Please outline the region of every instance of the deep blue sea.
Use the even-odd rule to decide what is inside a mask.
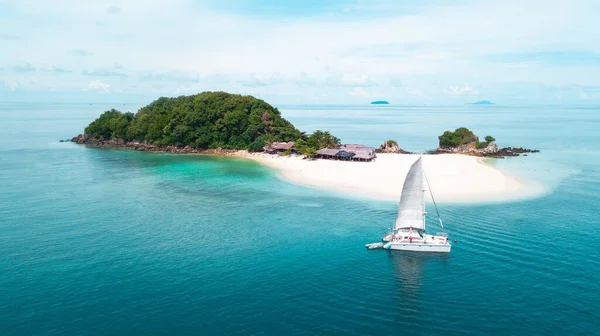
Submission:
[[[491,162],[501,169],[548,186],[543,197],[509,203],[478,205],[438,205],[450,237],[458,241],[448,256],[365,249],[363,244],[377,241],[395,219],[397,204],[338,195],[280,181],[274,171],[241,159],[143,153],[126,151],[93,149],[57,141],[74,136],[103,111],[112,108],[135,111],[140,105],[72,103],[0,103],[0,108],[0,334],[5,335],[382,335],[600,335],[600,108],[571,107],[479,106],[435,107],[375,106],[345,107],[281,106],[282,114],[302,130],[328,129],[345,142],[377,145],[391,137],[404,149],[418,151],[435,148],[439,133],[465,125],[481,136],[492,134],[502,146],[524,146],[542,150],[539,154]]]

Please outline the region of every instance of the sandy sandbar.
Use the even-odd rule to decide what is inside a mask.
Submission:
[[[254,160],[277,170],[283,179],[299,184],[335,192],[352,197],[364,197],[398,202],[406,173],[412,164],[419,156],[407,154],[381,154],[372,162],[353,162],[329,160],[306,160],[299,156],[280,156],[257,153],[238,152],[238,156]],[[514,201],[538,196],[544,193],[544,188],[534,182],[520,180],[476,157],[456,154],[444,154],[440,155],[423,155],[423,168],[436,201],[446,203],[482,203]]]

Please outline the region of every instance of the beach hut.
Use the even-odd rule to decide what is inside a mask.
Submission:
[[[352,160],[352,159],[355,154],[352,152],[351,152],[344,150],[339,150],[336,156],[337,159],[340,160]]]
[[[342,160],[365,161],[371,161],[376,157],[375,148],[357,144],[346,144],[334,149],[330,148],[324,148],[317,151],[317,158],[328,159]]]
[[[352,160],[357,161],[369,161],[373,160],[376,156],[375,152],[375,148],[359,144],[345,144],[341,146],[341,149],[353,153]]]
[[[287,151],[291,151],[294,147],[294,143],[295,142],[292,141],[288,142],[276,142],[264,147],[263,148],[264,152],[271,154],[275,154],[280,153]]]
[[[375,158],[375,154],[373,153],[361,151],[362,152],[358,152],[353,156],[353,160],[356,161],[370,161],[374,159]]]
[[[329,159],[336,159],[337,157],[338,152],[341,151],[338,149],[325,148],[317,150],[316,155],[318,158]]]
[[[373,151],[374,151],[374,148],[359,144],[344,144],[339,148],[350,152],[364,151],[366,152]]]

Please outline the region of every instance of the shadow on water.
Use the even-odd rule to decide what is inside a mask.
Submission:
[[[398,288],[401,290],[400,297],[412,296],[416,297],[423,282],[423,272],[427,265],[431,265],[437,267],[450,261],[450,257],[449,253],[427,253],[404,251],[400,252],[392,251],[387,251],[392,264],[394,277],[398,280],[400,286]]]
[[[432,268],[443,269],[450,260],[449,254],[443,253],[431,253],[387,251],[392,269],[391,271],[396,283],[395,289],[393,293],[395,300],[392,301],[398,303],[398,311],[402,312],[403,321],[412,319],[416,321],[420,319],[419,312],[422,312],[424,308],[431,301],[422,290],[423,284],[432,279],[426,279],[427,275],[432,273],[426,270]]]

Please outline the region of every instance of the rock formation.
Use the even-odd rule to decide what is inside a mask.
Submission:
[[[495,142],[490,142],[486,147],[482,149],[482,153],[486,154],[487,155],[491,155],[495,154],[500,150]]]
[[[521,147],[511,147],[499,148],[495,142],[490,142],[486,147],[478,148],[475,142],[455,147],[439,147],[433,151],[429,151],[429,154],[441,154],[454,153],[485,157],[491,157],[500,158],[516,156],[526,153],[538,153],[539,150],[528,149]]]
[[[386,153],[407,154],[413,154],[400,148],[399,147],[397,142],[393,140],[389,140],[385,142],[375,151],[378,153]]]
[[[231,150],[218,148],[214,149],[203,149],[190,146],[176,146],[172,145],[164,146],[154,145],[149,143],[133,141],[129,142],[122,139],[111,139],[107,140],[102,138],[95,138],[85,134],[81,134],[72,138],[71,141],[75,143],[97,148],[120,149],[126,149],[142,151],[179,154],[206,154],[229,155],[240,151],[236,150]]]

